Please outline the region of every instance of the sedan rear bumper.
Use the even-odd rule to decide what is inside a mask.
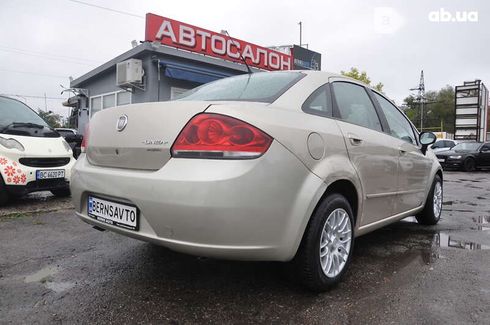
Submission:
[[[312,173],[293,155],[277,142],[273,142],[267,153],[258,159],[248,160],[224,160],[171,158],[159,171],[144,171],[92,166],[82,153],[72,172],[71,191],[77,215],[87,223],[131,237],[161,245],[177,251],[196,255],[230,259],[287,261],[294,257],[309,218],[325,186],[321,179]],[[133,231],[106,224],[87,215],[87,202],[89,193],[109,200],[136,205],[140,211],[139,230]]]

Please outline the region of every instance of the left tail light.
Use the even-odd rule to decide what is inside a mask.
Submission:
[[[256,158],[264,154],[271,145],[273,138],[259,129],[245,122],[231,117],[218,114],[204,113],[195,116],[189,121],[180,133],[170,150],[173,157],[188,158],[231,159],[249,159]]]
[[[85,125],[85,130],[81,144],[81,152],[84,153],[86,152],[88,141],[90,129],[89,128],[89,124],[87,123],[86,127]]]

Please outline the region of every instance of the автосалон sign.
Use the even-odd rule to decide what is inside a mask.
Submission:
[[[243,62],[240,57],[240,53],[249,65],[262,69],[269,70],[290,70],[292,67],[292,59],[290,55],[230,37],[226,35],[160,16],[149,13],[146,16],[146,23],[145,40],[152,42],[157,41],[162,44],[227,60],[235,62]]]

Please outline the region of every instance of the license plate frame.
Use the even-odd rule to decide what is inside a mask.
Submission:
[[[48,169],[44,170],[42,169],[40,170],[36,170],[36,180],[55,179],[64,179],[66,174],[65,169]]]
[[[136,205],[111,199],[102,198],[95,195],[89,194],[87,197],[87,215],[92,218],[101,222],[129,230],[135,231],[139,231],[139,219],[140,211]],[[131,220],[132,212],[134,212],[134,221]],[[126,209],[121,214],[122,209]],[[117,217],[113,215],[117,213]]]

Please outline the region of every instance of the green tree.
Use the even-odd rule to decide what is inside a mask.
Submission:
[[[348,77],[358,80],[368,85],[371,85],[371,79],[370,79],[365,71],[360,72],[358,68],[352,67],[351,66],[351,70],[347,72],[341,70],[341,74]],[[374,86],[372,87],[380,92],[384,91],[383,90],[383,86],[385,86],[380,82]]]
[[[61,127],[63,124],[63,120],[62,116],[51,111],[45,111],[38,109],[38,114],[50,127],[55,128]]]
[[[435,131],[439,131],[442,125],[442,131],[453,133],[454,131],[455,106],[454,99],[454,88],[448,85],[438,91],[428,91],[425,95],[425,102],[423,116],[423,123],[424,129],[429,129]],[[420,107],[420,103],[417,98],[410,94],[404,101],[407,108],[405,112],[411,121],[420,129],[420,115],[421,111]]]

